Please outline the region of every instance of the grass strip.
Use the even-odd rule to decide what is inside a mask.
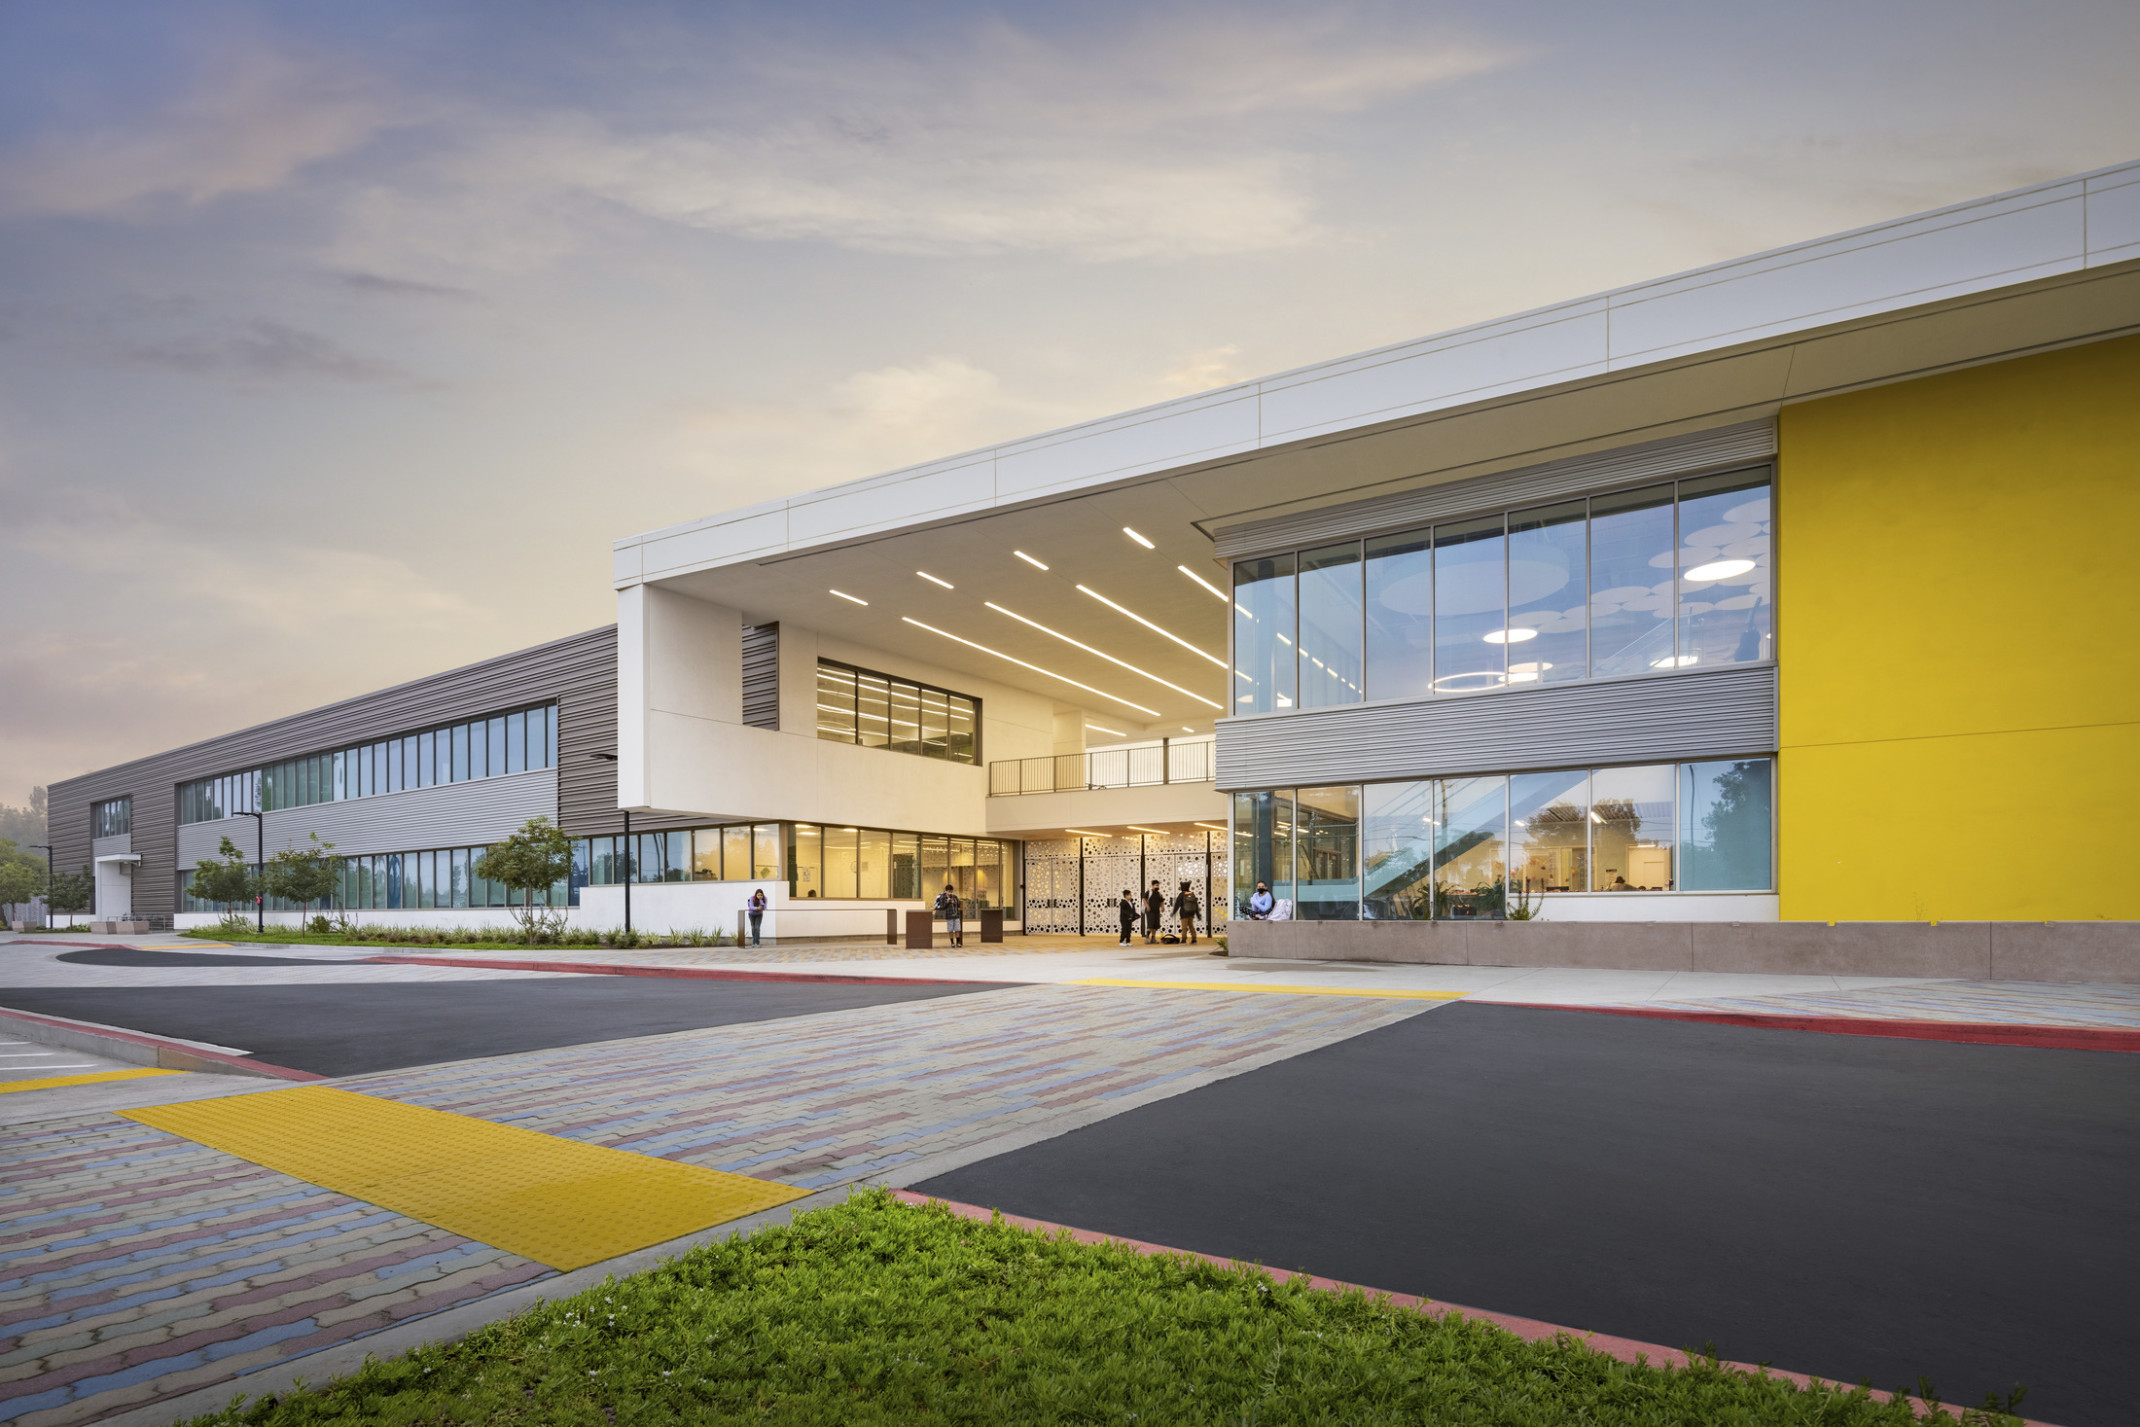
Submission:
[[[327,1384],[193,1419],[199,1424],[633,1424],[665,1422],[882,1423],[1219,1423],[1740,1424],[1905,1425],[1917,1421],[1907,1401],[1747,1374],[1705,1360],[1679,1369],[1627,1364],[1567,1338],[1531,1343],[1483,1322],[1425,1314],[1361,1294],[1320,1291],[1263,1273],[958,1218],[942,1207],[914,1208],[871,1190],[778,1227],[699,1248],[658,1268],[498,1322],[455,1344],[422,1348]],[[2019,1420],[1990,1408],[1970,1412],[1969,1422],[2011,1424]]]

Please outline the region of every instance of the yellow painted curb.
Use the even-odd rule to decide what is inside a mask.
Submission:
[[[106,1071],[22,1081],[0,1082],[0,1094],[142,1078],[184,1073],[176,1070],[148,1068]]]
[[[1343,988],[1282,984],[1245,984],[1187,981],[1168,981],[1095,978],[1064,983],[1072,985],[1154,989],[1170,989],[1311,995],[1441,1001],[1460,999],[1468,993],[1397,989]]]
[[[570,1271],[803,1197],[806,1190],[328,1087],[301,1087],[127,1112],[125,1117],[559,1269]]]

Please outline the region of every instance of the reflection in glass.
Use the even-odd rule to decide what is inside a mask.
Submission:
[[[1600,678],[1675,668],[1672,609],[1674,555],[1672,487],[1668,485],[1592,498],[1590,532],[1592,673]]]
[[[752,828],[748,825],[737,824],[721,828],[721,870],[719,875],[725,880],[748,880],[752,875]]]
[[[1517,891],[1532,895],[1553,892],[1584,891],[1588,889],[1589,775],[1584,771],[1513,775],[1510,780],[1511,823],[1509,860],[1511,885]]]
[[[1441,694],[1469,692],[1500,687],[1506,682],[1505,537],[1502,517],[1435,526],[1435,673],[1431,688]]]
[[[1588,672],[1586,520],[1585,502],[1578,501],[1513,514],[1509,517],[1508,596],[1508,682],[1513,685],[1585,678]]]
[[[797,823],[793,825],[789,876],[791,897],[798,899],[814,898],[822,896],[821,865],[822,831],[817,825]]]
[[[974,890],[975,854],[973,839],[949,839],[948,849],[949,875],[953,885],[962,901],[971,899]]]
[[[948,719],[947,754],[951,761],[973,764],[977,759],[977,741],[974,701],[963,696],[953,694],[948,696]]]
[[[1294,917],[1306,920],[1357,920],[1360,891],[1359,872],[1359,828],[1360,788],[1356,785],[1298,789],[1296,796],[1297,825],[1294,838],[1296,871]]]
[[[1431,917],[1433,866],[1436,827],[1435,806],[1436,783],[1428,781],[1368,785],[1364,790],[1362,849],[1363,916],[1378,920],[1417,920]]]
[[[1507,781],[1504,777],[1441,779],[1435,860],[1434,909],[1436,917],[1490,919],[1503,917],[1505,906],[1505,873]]]
[[[890,685],[890,706],[891,748],[904,753],[919,754],[922,750],[920,723],[920,691],[914,684],[893,680]]]
[[[865,747],[885,747],[889,741],[889,681],[883,676],[859,672],[856,676],[856,719],[857,741]]]
[[[526,751],[526,714],[522,711],[506,715],[506,770],[515,773],[527,770]],[[397,776],[393,781],[399,786],[402,780]]]
[[[1004,907],[1003,846],[992,840],[977,840],[975,844],[973,892],[976,910]]]
[[[858,828],[827,827],[822,830],[823,886],[822,895],[828,898],[852,898],[856,896],[858,869]]]
[[[719,828],[696,829],[692,834],[691,865],[691,880],[720,880],[723,830]]]
[[[1259,882],[1267,885],[1274,899],[1292,900],[1293,816],[1291,790],[1234,794],[1234,849],[1233,896],[1235,916],[1247,916],[1249,900]]]
[[[1234,566],[1234,713],[1241,714],[1267,713],[1292,708],[1295,702],[1294,617],[1294,560],[1291,554],[1237,562]]]
[[[890,850],[891,876],[889,896],[902,899],[916,899],[921,897],[921,876],[919,854],[919,841],[916,835],[908,833],[894,833]]]
[[[948,733],[948,693],[923,686],[920,692],[921,718],[921,752],[927,757],[942,759],[946,756]]]
[[[1679,662],[1704,666],[1761,661],[1772,657],[1770,496],[1766,472],[1732,473],[1680,483],[1679,531]]]
[[[1433,581],[1430,531],[1422,530],[1367,540],[1365,545],[1366,697],[1377,700],[1425,697],[1433,691]]]
[[[824,740],[852,743],[856,740],[856,674],[852,671],[838,666],[819,663],[817,674],[817,735]]]
[[[1361,697],[1362,598],[1360,548],[1356,542],[1300,553],[1298,682],[1300,707],[1313,708],[1358,702]]]
[[[1666,891],[1674,888],[1674,765],[1597,769],[1592,777],[1591,836],[1594,891]]]
[[[1767,759],[1747,759],[1681,765],[1682,887],[1690,891],[1766,891],[1772,889],[1772,761]]]
[[[755,824],[752,840],[752,869],[750,874],[751,880],[776,880],[780,878],[783,863],[780,840],[780,825],[776,823]]]

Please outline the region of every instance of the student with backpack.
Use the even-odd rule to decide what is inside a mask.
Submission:
[[[1120,936],[1119,945],[1129,946],[1138,921],[1138,910],[1129,889],[1123,889],[1117,907],[1120,926]]]
[[[963,905],[952,885],[947,883],[944,889],[935,902],[935,914],[945,922],[951,946],[963,946]]]
[[[1147,945],[1155,943],[1160,932],[1166,901],[1158,880],[1154,878],[1144,897],[1144,939]]]
[[[1172,906],[1180,922],[1183,942],[1189,945],[1197,945],[1196,922],[1201,912],[1200,900],[1188,881],[1182,881]]]

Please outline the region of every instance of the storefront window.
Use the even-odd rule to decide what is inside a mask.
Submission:
[[[1362,846],[1362,880],[1363,916],[1376,920],[1416,920],[1431,917],[1436,818],[1435,805],[1436,783],[1429,781],[1369,785],[1365,788]]]
[[[1356,541],[1300,554],[1298,687],[1301,707],[1322,707],[1352,703],[1361,700],[1362,589],[1360,548]]]
[[[1501,776],[1441,780],[1436,836],[1434,916],[1456,918],[1500,918],[1505,912],[1507,780]]]
[[[1674,888],[1675,791],[1673,765],[1650,766],[1598,769],[1592,777],[1591,836],[1592,891],[1668,891]]]
[[[1331,787],[1299,789],[1296,794],[1295,869],[1295,917],[1307,920],[1357,920],[1360,895],[1359,864],[1360,789],[1356,784]]]
[[[1266,885],[1275,899],[1293,899],[1293,811],[1291,790],[1234,794],[1234,862],[1233,885],[1234,915],[1247,916],[1249,900],[1259,883]]]
[[[822,828],[812,824],[798,823],[793,825],[789,877],[791,898],[799,899],[819,898],[823,895],[822,868]]]
[[[891,867],[891,897],[901,899],[917,899],[921,897],[919,838],[912,833],[894,833],[890,851]]]
[[[1682,886],[1689,891],[1767,891],[1773,889],[1772,817],[1772,760],[1750,759],[1681,765]]]
[[[1766,473],[1737,473],[1681,483],[1679,519],[1679,662],[1704,666],[1764,660],[1772,656],[1770,549],[1770,502]]]
[[[1244,714],[1266,713],[1293,708],[1295,704],[1294,613],[1294,558],[1289,554],[1234,564],[1234,603],[1235,713]]]
[[[753,857],[750,880],[778,880],[782,875],[781,869],[784,864],[781,850],[780,825],[776,823],[755,824],[752,835]]]
[[[1589,774],[1585,771],[1514,775],[1510,780],[1511,821],[1509,866],[1512,889],[1527,896],[1553,892],[1583,891],[1588,888],[1589,816]]]
[[[859,829],[852,827],[827,827],[822,830],[823,843],[822,847],[823,869],[822,895],[829,898],[854,898],[857,894]]]

